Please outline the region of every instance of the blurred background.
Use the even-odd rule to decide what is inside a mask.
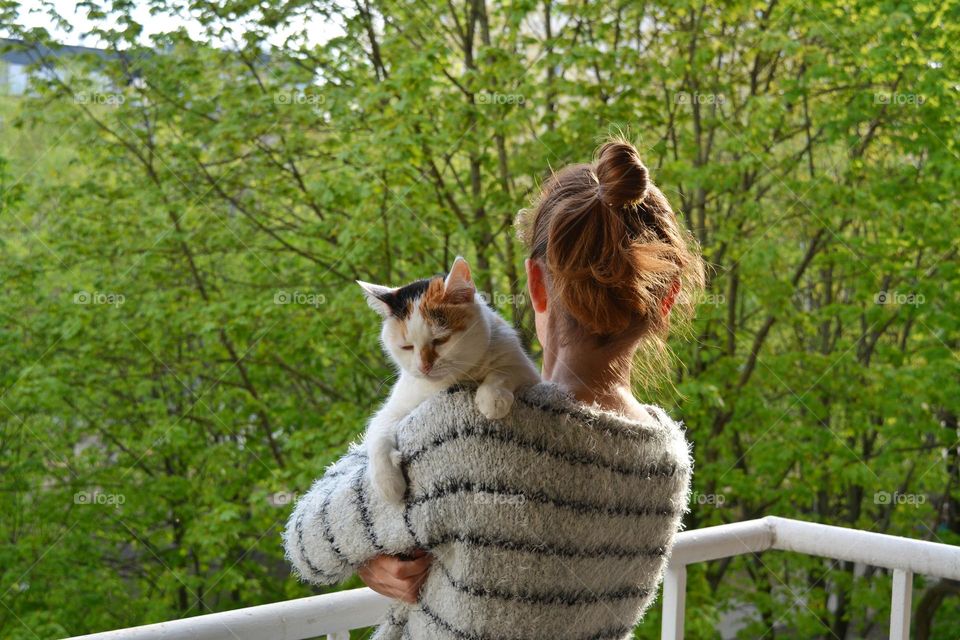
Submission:
[[[354,279],[395,285],[444,270],[458,253],[467,256],[490,303],[519,328],[536,356],[513,221],[552,168],[587,160],[606,135],[621,133],[637,143],[656,180],[701,244],[712,271],[691,335],[676,337],[672,384],[636,391],[684,422],[695,447],[696,471],[687,529],[774,515],[954,544],[960,543],[960,282],[957,223],[960,3],[883,0],[568,1],[556,0],[116,1],[0,3],[0,536],[0,638],[45,639],[202,614],[308,595],[283,560],[279,536],[295,497],[357,438],[394,377],[377,345],[378,319],[366,308]],[[886,634],[891,584],[864,567],[781,552],[690,566],[686,630],[691,638],[865,638]],[[914,604],[915,638],[960,638],[960,584],[917,577]],[[655,606],[635,636],[658,637],[660,613]]]

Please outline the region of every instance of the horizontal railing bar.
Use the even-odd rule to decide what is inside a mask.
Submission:
[[[769,523],[763,519],[720,525],[682,532],[677,535],[670,559],[670,563],[691,564],[733,556],[764,551],[772,547],[774,540],[774,533]]]
[[[855,562],[917,574],[960,580],[960,548],[890,535],[768,516],[761,519],[683,532],[677,535],[669,566],[675,570],[690,564],[774,549]],[[366,588],[346,591],[78,637],[74,640],[263,640],[267,638],[282,640],[303,640],[378,624],[384,616],[391,601]]]
[[[384,617],[391,601],[367,588],[362,588],[240,609],[78,637],[73,640],[301,640],[379,624]]]
[[[889,569],[897,569],[923,575],[960,580],[960,547],[829,525],[799,521],[772,516],[768,516],[762,519],[769,523],[774,532],[774,549],[849,561]]]

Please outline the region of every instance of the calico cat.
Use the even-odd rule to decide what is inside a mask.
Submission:
[[[364,441],[368,453],[373,487],[388,501],[400,502],[404,495],[406,483],[399,466],[400,458],[396,441],[396,428],[402,419],[425,400],[457,383],[472,382],[479,384],[475,399],[479,411],[489,419],[500,419],[509,413],[517,389],[539,383],[539,374],[523,350],[515,331],[481,299],[472,280],[469,266],[462,257],[457,257],[448,275],[419,280],[398,289],[357,281],[364,291],[369,305],[384,318],[381,339],[385,351],[399,368],[399,377],[386,402],[369,423]]]

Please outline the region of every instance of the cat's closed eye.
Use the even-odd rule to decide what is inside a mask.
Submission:
[[[433,345],[436,346],[442,345],[448,341],[450,337],[446,336],[447,337],[438,338],[433,340]]]
[[[404,345],[401,347],[404,351],[405,350],[409,351],[414,349],[414,346],[412,345]]]

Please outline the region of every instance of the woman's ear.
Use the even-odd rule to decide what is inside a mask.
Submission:
[[[525,262],[528,284],[528,290],[534,311],[538,313],[544,313],[547,309],[547,294],[546,275],[542,264],[537,260],[528,258]]]
[[[670,290],[661,303],[661,314],[665,319],[669,314],[676,301],[681,287],[679,279],[672,284],[672,285]]]

